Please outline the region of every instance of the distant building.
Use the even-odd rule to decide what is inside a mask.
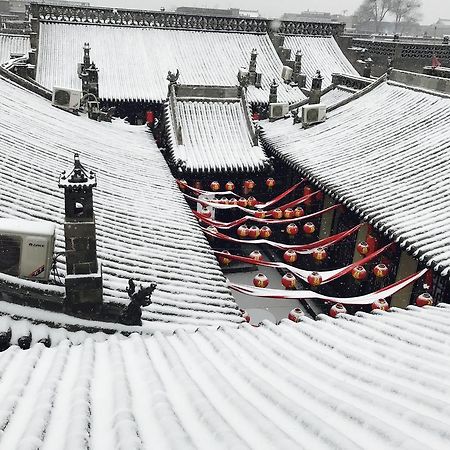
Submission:
[[[284,13],[281,18],[282,20],[291,21],[316,22],[324,23],[333,22],[338,22],[339,15],[334,15],[330,13],[326,12],[311,11],[307,10],[300,13]]]
[[[53,0],[0,0],[0,14],[5,14],[16,15],[20,17],[24,17],[25,15],[27,6],[32,2],[37,3],[43,3],[51,5],[62,6],[74,6],[87,7],[91,5],[87,2],[79,2],[60,0],[57,1]]]
[[[210,16],[238,17],[260,17],[259,11],[255,10],[243,10],[236,8],[222,9],[212,8],[190,7],[178,7],[175,11],[176,13],[183,14],[199,15]]]

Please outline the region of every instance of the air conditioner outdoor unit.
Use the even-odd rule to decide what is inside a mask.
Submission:
[[[283,117],[289,113],[289,104],[285,103],[271,103],[269,106],[269,118],[272,119],[279,118]]]
[[[282,71],[282,77],[285,82],[289,82],[291,80],[293,72],[293,69],[288,66],[283,66]]]
[[[52,105],[65,110],[71,111],[75,111],[79,109],[82,96],[82,92],[76,90],[64,88],[53,87]]]
[[[0,272],[17,277],[35,280],[48,280],[50,274],[54,252],[55,232],[55,226],[52,222],[22,220],[16,219],[0,219]]]
[[[314,105],[307,105],[303,106],[302,111],[302,121],[303,127],[305,127],[318,123],[324,122],[326,119],[326,105],[322,104],[318,104]]]

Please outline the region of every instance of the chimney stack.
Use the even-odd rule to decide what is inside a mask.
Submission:
[[[319,70],[318,69],[315,76],[312,80],[312,85],[310,93],[309,102],[309,104],[313,105],[316,104],[320,104],[323,78]]]
[[[270,86],[269,104],[273,103],[277,103],[278,98],[277,97],[277,90],[279,85],[278,84],[274,78],[273,81]]]
[[[66,306],[69,312],[77,311],[90,313],[99,312],[103,302],[103,288],[101,267],[97,260],[96,245],[96,235],[95,218],[93,204],[93,188],[97,186],[97,181],[94,173],[85,169],[80,162],[79,155],[74,154],[74,166],[70,173],[62,172],[59,181],[59,187],[64,189],[65,197],[65,222],[64,226],[66,254],[66,267],[67,275],[65,280],[66,296]]]
[[[293,70],[293,74],[292,79],[293,83],[297,84],[299,88],[304,88],[306,85],[306,75],[301,74],[302,66],[302,55],[301,49],[296,52]]]

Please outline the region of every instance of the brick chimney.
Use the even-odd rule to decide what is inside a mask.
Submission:
[[[316,104],[320,104],[321,98],[322,84],[323,78],[319,70],[318,69],[315,76],[312,80],[312,85],[310,93],[309,104],[313,105]]]
[[[306,85],[306,75],[302,74],[302,55],[303,57],[301,50],[298,50],[296,53],[294,62],[292,79],[293,83],[297,84],[299,88],[304,88]]]
[[[101,268],[97,260],[96,245],[96,232],[93,202],[93,188],[97,186],[97,181],[94,173],[85,169],[80,162],[79,155],[74,154],[74,166],[70,173],[62,172],[59,181],[59,187],[64,188],[65,198],[65,222],[64,226],[66,254],[66,267],[67,275],[65,280],[66,296],[66,306],[69,311],[94,312],[101,309],[103,298],[103,288]]]
[[[270,85],[269,104],[273,103],[277,103],[278,98],[277,94],[278,86],[279,86],[275,79],[274,79]]]

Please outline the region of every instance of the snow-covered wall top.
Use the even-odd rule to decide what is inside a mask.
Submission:
[[[15,35],[9,35],[0,33],[0,64],[7,62],[10,58],[11,53],[20,53],[26,56],[31,49],[29,36]]]
[[[145,339],[136,335],[129,338],[112,337],[104,342],[86,341],[83,345],[73,346],[66,340],[50,350],[38,345],[25,352],[15,346],[0,354],[0,430],[0,446],[5,449],[43,448],[48,450],[73,449],[180,449],[288,449],[446,449],[450,447],[450,368],[448,362],[450,351],[450,309],[428,307],[421,310],[414,307],[404,311],[341,317],[337,319],[326,317],[317,322],[307,319],[298,324],[286,321],[277,326],[268,322],[258,329],[246,324],[238,330],[226,327],[218,330],[202,329],[195,333],[178,332],[171,336],[156,335]]]
[[[242,321],[215,257],[176,185],[163,158],[152,137],[143,127],[132,127],[117,121],[112,124],[94,122],[83,117],[77,117],[54,108],[47,101],[0,78],[0,217],[49,220],[57,223],[56,251],[64,251],[64,236],[63,232],[64,208],[63,192],[58,187],[59,173],[73,166],[73,153],[79,152],[82,164],[97,173],[98,185],[94,193],[95,210],[97,223],[98,255],[103,265],[104,289],[107,301],[128,302],[125,290],[128,278],[132,277],[143,284],[156,282],[158,286],[152,297],[153,303],[143,312],[146,327],[151,327],[154,320],[170,329],[182,326],[192,328],[201,325],[232,324]],[[64,265],[59,264],[59,271],[64,272]]]
[[[300,49],[303,55],[302,60],[302,73],[307,75],[307,88],[311,88],[311,80],[319,69],[323,77],[323,89],[332,83],[331,75],[334,73],[341,73],[351,75],[359,75],[356,70],[345,56],[333,36],[328,37],[324,36],[286,36],[284,42],[284,47],[292,50],[291,58],[294,59],[297,51]]]
[[[99,69],[99,90],[101,98],[107,100],[137,100],[161,102],[167,98],[168,84],[166,78],[169,70],[173,71],[180,70],[179,84],[222,86],[234,86],[238,84],[237,75],[240,67],[248,67],[252,48],[258,49],[257,70],[262,72],[262,88],[249,87],[247,99],[251,102],[269,102],[269,86],[274,78],[279,82],[278,96],[280,101],[293,102],[306,98],[298,88],[293,88],[283,83],[281,78],[282,64],[267,34],[224,33],[181,30],[170,30],[90,25],[78,25],[62,23],[40,23],[40,33],[38,60],[36,81],[51,90],[54,86],[81,89],[81,82],[77,75],[77,66],[83,59],[83,44],[89,41],[91,48],[91,57]]]
[[[450,275],[450,198],[448,194],[448,181],[450,177],[450,98],[419,91],[385,82],[372,91],[332,112],[326,122],[305,130],[300,125],[292,126],[292,120],[264,124],[263,137],[275,153],[333,194],[341,201],[400,244],[421,261],[425,261],[445,276]]]
[[[177,145],[174,136],[174,127],[171,123],[170,130],[172,139],[170,145],[174,162],[182,161],[184,171],[213,172],[229,171],[234,172],[255,172],[264,169],[269,163],[261,147],[253,145],[252,138],[244,114],[248,113],[243,108],[241,101],[179,101],[175,104],[180,122],[182,137],[182,145]],[[168,114],[169,121],[172,114]]]

